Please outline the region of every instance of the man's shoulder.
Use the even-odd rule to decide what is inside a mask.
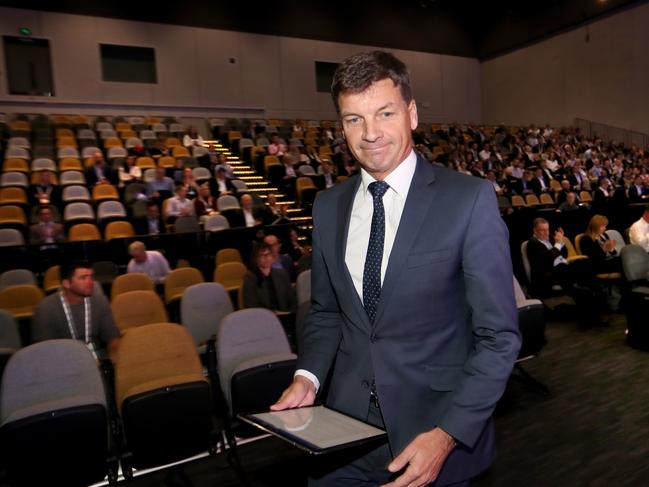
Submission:
[[[55,309],[61,307],[59,293],[55,292],[48,295],[39,302],[35,308],[35,313],[39,310],[47,310],[44,312],[48,313],[51,312]]]

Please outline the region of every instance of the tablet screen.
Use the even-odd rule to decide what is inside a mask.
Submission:
[[[323,406],[316,406],[253,414],[242,416],[243,419],[312,453],[320,453],[326,450],[352,445],[386,435],[385,431]]]

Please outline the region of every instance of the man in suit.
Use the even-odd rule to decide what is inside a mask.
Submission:
[[[115,170],[106,164],[103,154],[99,151],[97,151],[94,156],[94,165],[85,170],[85,177],[88,187],[91,188],[98,184],[105,184],[118,185],[118,176]]]
[[[647,200],[647,195],[643,183],[643,179],[641,175],[637,175],[634,179],[633,185],[630,186],[628,192],[628,199],[630,204],[637,203],[641,203]]]
[[[507,231],[500,217],[492,186],[488,182],[432,165],[413,151],[411,132],[417,127],[417,111],[405,65],[389,53],[379,51],[356,54],[342,63],[334,76],[332,94],[349,148],[361,165],[361,173],[320,194],[314,206],[312,305],[306,324],[295,379],[272,410],[311,405],[335,360],[326,402],[330,407],[386,429],[390,441],[361,456],[352,458],[311,480],[311,485],[325,486],[385,484],[394,487],[409,485],[464,485],[492,462],[495,453],[492,412],[504,389],[520,346]]]
[[[64,242],[65,238],[63,226],[61,224],[54,222],[54,218],[52,210],[49,206],[41,206],[38,210],[38,222],[30,227],[30,243],[43,245],[60,243]]]
[[[60,206],[61,202],[61,188],[52,183],[52,173],[49,171],[41,171],[38,175],[38,181],[30,187],[29,194],[30,205],[49,205]]]

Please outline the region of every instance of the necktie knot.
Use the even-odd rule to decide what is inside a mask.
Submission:
[[[382,198],[389,188],[389,186],[386,182],[382,181],[375,181],[369,184],[368,189],[372,195],[374,199],[382,199]]]

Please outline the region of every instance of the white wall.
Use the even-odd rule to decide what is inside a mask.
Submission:
[[[5,8],[0,7],[0,35],[16,35],[21,26],[31,27],[34,37],[50,39],[56,97],[51,98],[8,95],[4,70],[4,53],[0,49],[0,111],[16,111],[28,107],[45,112],[112,113],[111,107],[119,113],[167,113],[176,110],[195,115],[239,114],[261,114],[271,118],[333,119],[335,114],[329,95],[316,92],[314,61],[339,62],[352,53],[369,49],[365,46],[207,29]],[[434,122],[481,122],[480,66],[477,59],[395,50],[396,54],[411,68],[415,96],[419,103],[420,120]],[[99,43],[154,47],[156,52],[158,83],[154,85],[101,81]],[[236,58],[236,63],[230,64],[229,58]]]
[[[572,125],[576,117],[649,134],[649,98],[647,90],[649,78],[649,28],[649,5],[644,4],[589,24],[589,42],[586,41],[586,28],[582,27],[559,35],[529,47],[518,50],[481,64],[483,116],[485,123]]]

